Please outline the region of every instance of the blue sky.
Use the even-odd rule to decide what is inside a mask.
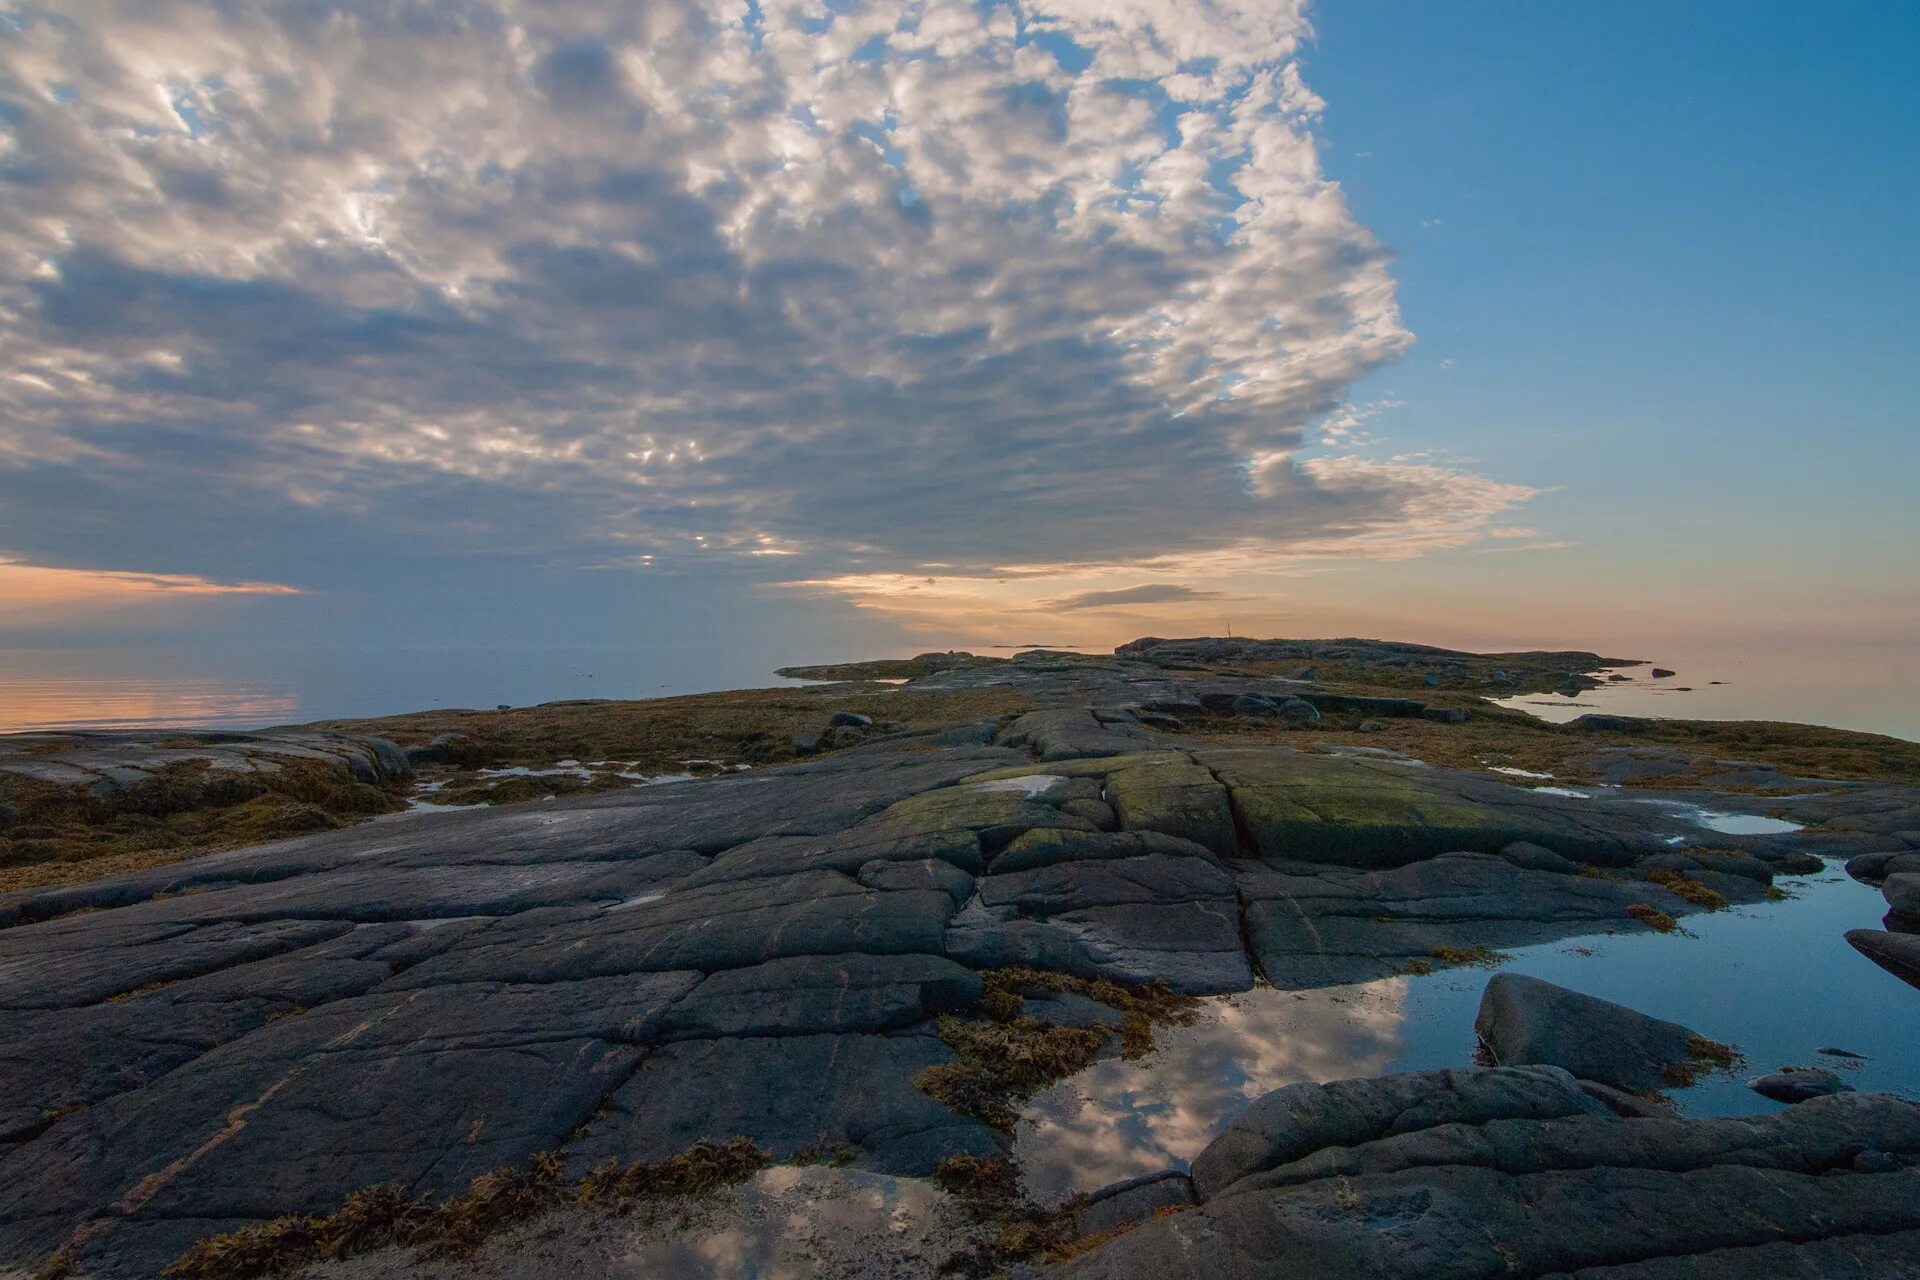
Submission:
[[[1353,1],[1318,6],[1305,75],[1325,100],[1326,169],[1345,188],[1357,218],[1393,247],[1402,316],[1419,340],[1406,360],[1370,375],[1353,398],[1404,400],[1377,424],[1393,446],[1428,448],[1494,465],[1503,478],[1556,489],[1530,503],[1528,519],[1581,544],[1536,569],[1593,575],[1595,591],[1622,592],[1625,562],[1661,578],[1730,578],[1762,591],[1783,575],[1851,584],[1868,610],[1876,593],[1913,600],[1920,382],[1912,301],[1920,288],[1920,92],[1920,7],[1897,3],[1786,4],[1412,5]]]
[[[38,3],[0,7],[0,330],[13,366],[0,382],[0,645],[702,644],[713,631],[803,638],[810,653],[1203,632],[1368,633],[1453,643],[1586,645],[1738,636],[1912,644],[1916,627],[1914,209],[1920,208],[1920,11],[1909,5],[1407,3],[1191,0],[794,4],[328,0]]]

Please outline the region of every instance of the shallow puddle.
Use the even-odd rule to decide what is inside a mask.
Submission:
[[[1858,1089],[1920,1094],[1920,992],[1883,971],[1844,942],[1846,929],[1878,926],[1886,905],[1877,890],[1849,879],[1836,863],[1822,874],[1779,881],[1795,898],[1685,918],[1684,933],[1599,935],[1517,949],[1501,966],[1682,1023],[1742,1050],[1746,1065],[1673,1095],[1688,1114],[1752,1114],[1778,1110],[1780,1106],[1745,1088],[1744,1079],[1785,1065],[1836,1067]],[[1209,1001],[1208,1013],[1192,1027],[1162,1033],[1158,1049],[1140,1062],[1103,1061],[1032,1100],[1018,1129],[1015,1149],[1034,1197],[1050,1203],[1125,1177],[1184,1165],[1251,1100],[1283,1084],[1468,1065],[1477,1046],[1472,1024],[1489,971],[1469,968],[1305,992],[1260,989]],[[1863,1054],[1865,1062],[1821,1055],[1821,1047]]]

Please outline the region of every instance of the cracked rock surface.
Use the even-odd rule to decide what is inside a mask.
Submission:
[[[1211,746],[1153,728],[1132,709],[1199,696],[1193,684],[1116,667],[958,669],[924,678],[966,688],[996,678],[1050,691],[1047,707],[1004,724],[896,735],[790,766],[525,806],[403,816],[101,881],[0,898],[0,1268],[66,1252],[88,1275],[150,1276],[194,1240],[289,1213],[319,1213],[378,1181],[447,1198],[482,1171],[556,1149],[574,1172],[605,1159],[662,1159],[700,1138],[749,1137],[778,1156],[844,1147],[865,1170],[924,1175],[944,1156],[1000,1152],[1004,1136],[919,1091],[918,1072],[954,1060],[936,1019],[974,1007],[982,970],[1017,965],[1205,993],[1347,982],[1393,972],[1440,949],[1515,945],[1600,929],[1643,929],[1630,905],[1683,916],[1695,903],[1647,877],[1665,869],[1740,902],[1763,895],[1775,870],[1827,848],[1820,833],[1738,840],[1634,800],[1562,797],[1400,760]],[[1236,1125],[1235,1152],[1195,1163],[1199,1207],[1153,1222],[1067,1268],[1072,1274],[1255,1274],[1281,1256],[1324,1260],[1326,1275],[1504,1275],[1623,1265],[1622,1276],[1707,1273],[1648,1270],[1686,1224],[1756,1267],[1779,1245],[1836,1250],[1917,1230],[1912,1109],[1872,1094],[1815,1099],[1776,1119],[1641,1131],[1614,1115],[1562,1073],[1529,1068],[1286,1103],[1284,1139]],[[1884,830],[1920,830],[1883,792],[1868,797]],[[1290,683],[1222,678],[1209,697]]]

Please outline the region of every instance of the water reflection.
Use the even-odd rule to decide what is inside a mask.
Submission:
[[[1856,1088],[1920,1095],[1920,993],[1858,954],[1843,940],[1846,929],[1878,926],[1886,905],[1878,891],[1849,879],[1836,865],[1821,874],[1779,881],[1794,898],[1687,917],[1683,933],[1597,934],[1518,950],[1501,966],[1687,1025],[1744,1052],[1744,1069],[1715,1075],[1674,1096],[1687,1114],[1757,1114],[1781,1109],[1744,1086],[1745,1077],[1789,1065],[1841,1067]],[[1035,1197],[1055,1203],[1069,1194],[1189,1161],[1253,1099],[1284,1084],[1467,1065],[1475,1044],[1472,1026],[1488,971],[1469,968],[1308,992],[1257,990],[1217,1000],[1199,1025],[1162,1036],[1160,1047],[1139,1062],[1104,1061],[1034,1099],[1017,1131],[1015,1148]],[[1854,1062],[1818,1053],[1827,1046],[1865,1055]]]
[[[1815,724],[1920,739],[1920,646],[1909,640],[1900,643],[1844,645],[1827,643],[1779,647],[1730,645],[1677,651],[1661,646],[1659,662],[1679,672],[1674,678],[1652,679],[1649,666],[1621,668],[1631,680],[1584,691],[1571,698],[1539,693],[1504,699],[1500,703],[1558,723],[1586,713],[1720,720],[1751,719]]]
[[[168,728],[273,724],[291,719],[299,708],[298,699],[287,689],[229,678],[214,677],[157,679],[137,676],[92,676],[82,679],[58,676],[0,676],[0,733],[55,729]]]
[[[1213,1001],[1196,1025],[1161,1033],[1157,1050],[1145,1060],[1102,1062],[1032,1100],[1016,1133],[1015,1150],[1031,1193],[1044,1203],[1056,1203],[1076,1191],[1089,1191],[1121,1179],[1185,1164],[1252,1100],[1283,1084],[1379,1074],[1399,1053],[1409,979],[1399,977],[1317,991],[1293,992],[1262,988]]]

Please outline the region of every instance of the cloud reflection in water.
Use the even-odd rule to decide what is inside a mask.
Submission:
[[[1388,978],[1369,983],[1304,992],[1258,989],[1215,1000],[1195,1025],[1161,1032],[1156,1050],[1141,1061],[1104,1060],[1031,1101],[1016,1132],[1015,1149],[1032,1196],[1046,1204],[1126,1178],[1170,1167],[1182,1167],[1252,1100],[1287,1083],[1378,1075],[1400,1054],[1406,1015],[1407,978]]]

